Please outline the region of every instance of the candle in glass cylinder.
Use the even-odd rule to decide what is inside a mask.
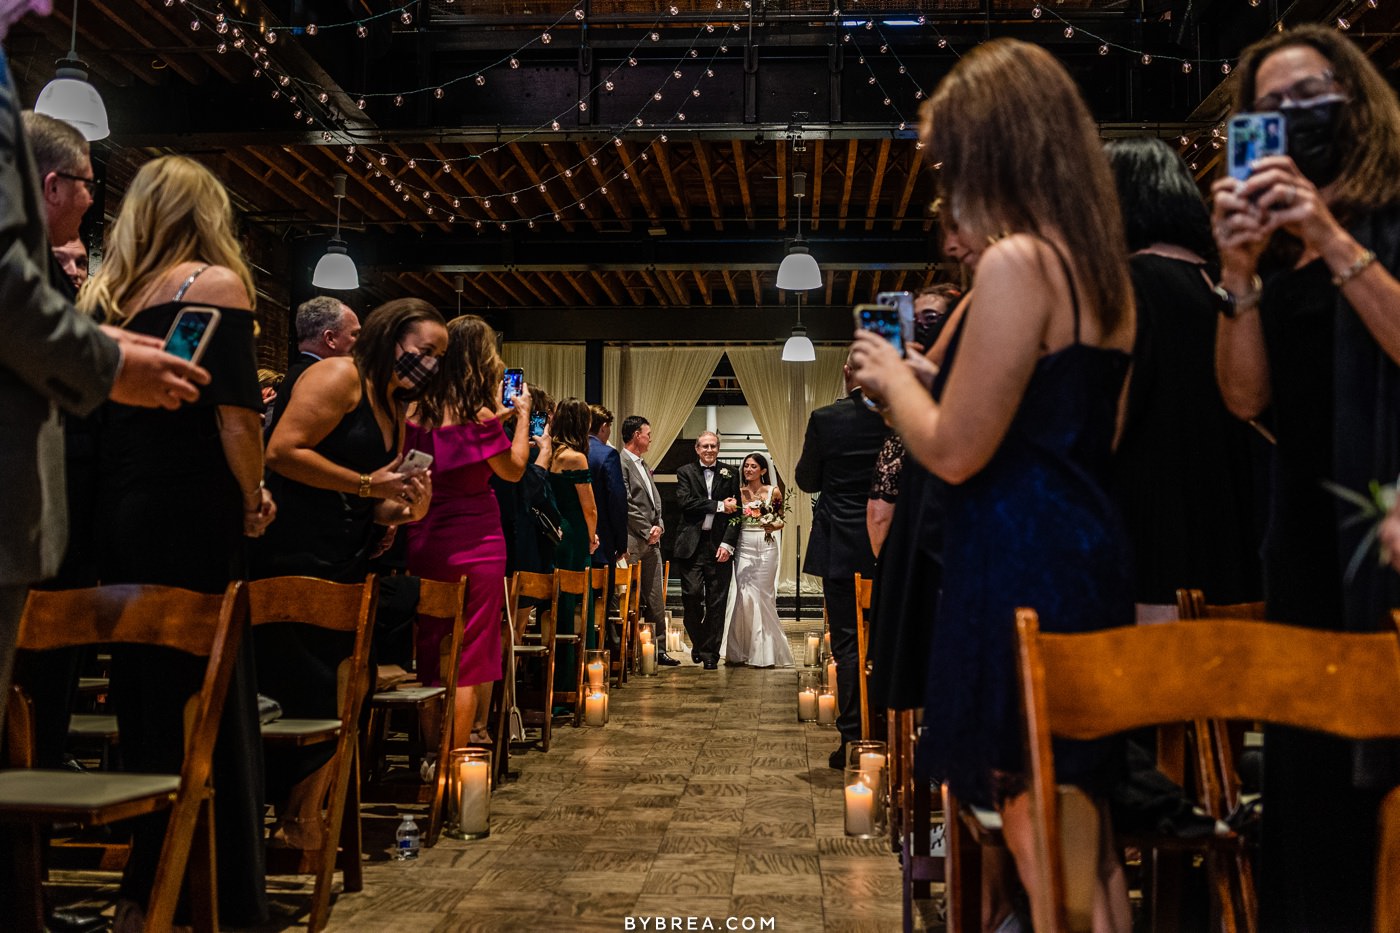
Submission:
[[[804,662],[806,666],[815,666],[818,662],[818,653],[820,642],[819,636],[815,634],[807,634],[806,647]]]
[[[873,834],[875,822],[875,795],[873,789],[862,781],[856,781],[847,785],[845,789],[845,831],[848,836],[868,836]]]
[[[817,723],[824,725],[834,725],[836,721],[836,696],[829,692],[823,692],[817,696]]]
[[[601,685],[603,681],[604,669],[602,662],[598,661],[592,661],[587,666],[587,679],[589,686],[596,687]]]
[[[645,675],[652,675],[656,673],[656,656],[655,652],[656,648],[655,644],[648,642],[641,645],[641,672]]]
[[[817,717],[817,693],[809,688],[798,692],[798,719],[804,721],[814,721]]]
[[[828,689],[834,694],[837,693],[837,681],[836,662],[832,660],[826,664],[826,681]]]
[[[878,779],[886,764],[886,756],[877,752],[862,752],[859,761],[859,767],[863,774],[868,775],[872,783]]]
[[[461,833],[471,835],[485,834],[489,828],[489,786],[491,766],[489,760],[469,759],[461,762],[458,769],[459,804],[458,811],[458,828]]]
[[[833,655],[831,647],[831,633],[828,631],[823,634],[823,650],[825,655],[829,657]]]
[[[607,694],[601,691],[597,691],[588,694],[585,698],[585,723],[590,726],[602,726],[606,724],[607,718]]]
[[[650,628],[642,628],[639,633],[639,637],[640,643],[644,645],[651,644],[653,640],[653,635]]]

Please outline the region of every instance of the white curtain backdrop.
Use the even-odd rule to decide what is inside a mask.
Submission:
[[[583,344],[554,344],[519,342],[504,342],[501,353],[507,367],[523,368],[527,381],[543,388],[557,400],[572,397],[584,398],[585,351]]]
[[[811,497],[798,489],[792,478],[792,471],[801,453],[808,418],[814,409],[831,403],[844,394],[842,368],[847,352],[846,348],[817,348],[815,363],[791,363],[782,361],[779,346],[728,349],[727,353],[757,426],[773,456],[773,468],[783,480],[787,497],[786,527],[781,537],[778,585],[780,593],[792,594],[797,587],[797,532],[800,525],[804,547],[811,528]],[[820,579],[806,575],[802,585],[805,592],[820,592]]]
[[[647,418],[651,427],[651,452],[647,460],[654,465],[663,457],[677,437],[694,408],[724,351],[722,347],[628,347],[621,352],[619,406],[614,410],[618,421],[630,415],[639,414]],[[615,437],[620,444],[620,431],[615,431]]]
[[[621,390],[623,375],[622,371],[625,348],[616,346],[605,346],[603,359],[602,404],[615,415],[610,440],[611,446],[620,449],[622,445],[621,436],[621,423],[628,413],[621,410],[622,403]]]

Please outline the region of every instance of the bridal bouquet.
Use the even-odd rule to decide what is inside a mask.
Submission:
[[[1358,525],[1366,527],[1367,531],[1348,561],[1345,578],[1348,583],[1353,580],[1362,563],[1380,536],[1381,526],[1389,513],[1395,508],[1400,480],[1395,483],[1385,484],[1372,480],[1366,493],[1357,492],[1330,481],[1323,481],[1323,486],[1336,497],[1354,506],[1355,510],[1342,524],[1343,529]],[[1391,561],[1389,549],[1382,545],[1379,549],[1379,562],[1383,565]]]
[[[740,522],[747,521],[762,526],[765,532],[765,543],[773,543],[772,532],[779,530],[784,527],[783,515],[785,509],[783,500],[779,498],[766,504],[761,500],[745,503],[734,521]]]

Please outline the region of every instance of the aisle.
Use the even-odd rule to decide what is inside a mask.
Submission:
[[[886,843],[849,840],[843,836],[840,775],[826,765],[836,740],[834,729],[798,724],[794,715],[795,676],[792,670],[724,669],[710,673],[688,664],[652,678],[636,678],[611,697],[611,724],[601,729],[556,728],[550,753],[530,752],[512,759],[520,775],[495,795],[491,838],[470,842],[445,839],[412,864],[377,859],[367,865],[365,892],[338,898],[329,929],[337,931],[612,931],[641,928],[641,916],[655,929],[656,918],[693,917],[725,930],[726,917],[776,918],[770,929],[785,933],[898,930],[900,923],[900,870]]]

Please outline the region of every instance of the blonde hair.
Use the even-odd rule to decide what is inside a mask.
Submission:
[[[171,155],[154,159],[141,167],[129,187],[106,240],[102,268],[85,284],[77,306],[86,313],[103,312],[110,321],[122,321],[141,308],[129,307],[174,266],[184,262],[196,261],[230,268],[242,282],[252,307],[257,299],[252,277],[234,232],[232,207],[223,184],[205,167],[188,157]]]

